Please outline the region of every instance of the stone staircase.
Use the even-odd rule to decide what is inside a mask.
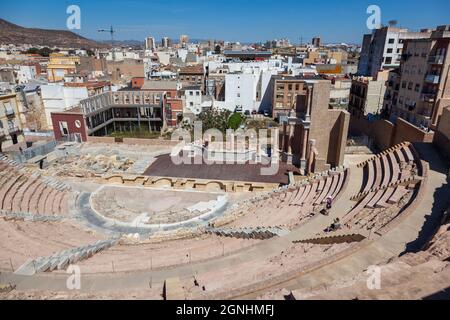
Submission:
[[[2,218],[6,220],[19,220],[23,221],[42,222],[53,222],[60,221],[64,219],[64,217],[60,216],[59,216],[37,215],[28,213],[19,213],[2,210],[0,210],[0,218]]]
[[[279,227],[270,227],[266,228],[262,227],[256,228],[242,228],[238,229],[226,228],[209,228],[205,230],[206,233],[213,234],[220,236],[227,237],[232,237],[242,239],[253,239],[264,240],[272,238],[276,236],[283,236],[290,232],[286,230]]]
[[[20,172],[31,176],[35,178],[41,178],[41,182],[52,188],[56,189],[60,191],[66,191],[72,190],[70,186],[54,178],[45,176],[42,175],[35,170],[27,167],[22,164],[10,159],[5,155],[0,153],[0,160]]]
[[[333,244],[360,242],[368,237],[367,231],[363,230],[353,231],[355,230],[340,230],[342,231],[337,231],[329,233],[321,233],[313,237],[297,240],[293,241],[293,243],[304,243],[324,245]]]
[[[50,256],[43,257],[39,257],[35,259],[30,259],[23,264],[19,269],[15,271],[15,274],[22,275],[33,275],[40,272],[50,272],[56,270],[65,270],[70,265],[89,258],[99,252],[107,249],[117,244],[119,240],[117,239],[111,239],[109,240],[100,240],[90,245],[82,246],[61,251]]]

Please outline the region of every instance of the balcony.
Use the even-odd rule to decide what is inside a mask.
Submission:
[[[6,116],[14,116],[15,113],[13,108],[9,107],[7,107],[6,106],[5,111]]]
[[[421,101],[428,102],[428,103],[432,103],[436,100],[435,99],[436,94],[426,93],[422,93],[421,96]]]
[[[9,129],[9,134],[12,134],[17,133],[21,131],[19,127],[15,125],[11,125],[13,126],[9,126],[8,131]]]
[[[426,82],[428,83],[435,84],[439,84],[440,78],[440,76],[438,75],[432,74],[428,74],[425,79]]]
[[[418,115],[423,117],[427,119],[431,118],[432,114],[432,109],[430,108],[421,108],[417,113]]]
[[[445,55],[433,55],[435,56],[430,56],[427,63],[440,65],[444,64],[445,57],[443,56]]]

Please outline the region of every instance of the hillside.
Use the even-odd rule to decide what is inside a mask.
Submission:
[[[14,24],[0,18],[0,43],[7,44],[14,44],[18,45],[23,44],[27,44],[54,47],[52,46],[61,47],[86,48],[98,48],[107,47],[108,45],[103,44],[87,39],[67,30],[52,30],[33,28],[25,28]]]

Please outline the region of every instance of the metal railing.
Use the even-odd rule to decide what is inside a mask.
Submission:
[[[439,65],[443,64],[445,59],[444,55],[433,55],[435,56],[430,56],[428,60],[429,63],[435,64],[439,64]]]

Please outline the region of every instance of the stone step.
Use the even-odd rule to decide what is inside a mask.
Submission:
[[[27,261],[20,267],[16,270],[15,274],[24,275],[32,275],[41,272],[50,272],[56,270],[64,270],[69,265],[87,259],[97,253],[107,249],[117,244],[119,239],[111,239],[109,240],[99,240],[93,244],[64,250],[51,256],[43,257],[39,257],[35,259],[30,259]]]

